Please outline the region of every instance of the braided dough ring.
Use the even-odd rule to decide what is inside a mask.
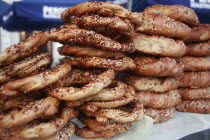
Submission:
[[[87,116],[91,116],[96,117],[97,121],[101,122],[99,118],[104,118],[112,120],[117,122],[124,123],[136,121],[140,121],[143,117],[144,113],[143,112],[143,105],[136,101],[133,101],[128,104],[122,107],[120,107],[113,109],[110,108],[106,109],[99,109],[94,112],[84,112]]]
[[[161,123],[167,121],[172,118],[173,118],[173,117],[175,113],[175,108],[173,107],[171,108],[159,109],[149,108],[145,108],[144,111],[145,115],[151,117],[153,120],[154,118],[154,123]]]
[[[206,114],[208,113],[209,115],[210,111],[210,99],[206,99],[204,100],[182,100],[180,104],[176,106],[176,110],[180,112],[186,112],[199,113]]]
[[[118,71],[133,69],[135,68],[135,65],[133,61],[130,57],[126,57],[114,60],[110,59],[103,58],[99,57],[94,57],[86,56],[78,57],[74,56],[76,57],[67,57],[62,59],[62,63],[67,63],[74,66],[83,67],[90,67],[105,68],[112,69]]]
[[[118,42],[113,40],[108,37],[106,37],[93,31],[91,31],[83,29],[70,29],[62,28],[64,29],[55,30],[57,29],[52,29],[50,35],[50,39],[62,43],[74,43],[80,45],[87,45],[100,48],[105,49],[112,51],[119,51],[131,53],[134,52],[134,48],[132,44],[127,45],[118,43]]]
[[[187,7],[180,5],[153,5],[148,7],[142,12],[148,12],[152,13],[165,15],[176,20],[184,23],[190,26],[200,26],[200,24],[197,16],[195,12],[191,9]]]
[[[93,56],[107,58],[116,58],[114,59],[122,58],[126,56],[126,54],[122,52],[116,52],[105,50],[100,49],[91,47],[89,46],[83,46],[77,45],[65,44],[65,45],[59,48],[58,49],[59,54],[62,55],[67,55],[84,56]]]
[[[27,59],[17,63],[9,65],[1,69],[0,70],[0,83],[8,82],[10,80],[14,77],[16,76],[19,77],[24,77],[24,76],[32,73],[36,71],[42,67],[48,65],[50,62],[50,57],[49,53],[43,53],[38,55],[37,55],[30,59]],[[6,77],[8,78],[3,78]]]
[[[48,43],[49,38],[48,34],[40,32],[36,32],[34,35],[24,41],[17,44],[13,45],[9,47],[0,54],[0,67],[3,66],[5,66],[12,63],[16,62],[25,58],[31,55],[40,50],[42,46],[46,45],[47,41]]]
[[[202,72],[187,72],[183,73],[183,74],[180,80],[180,85],[178,86],[183,87],[195,88],[206,87],[210,86],[210,71],[204,71]]]
[[[134,73],[147,76],[156,76],[160,77],[167,76],[177,76],[182,74],[183,72],[184,66],[181,64],[176,62],[176,60],[172,58],[167,57],[159,58],[149,57],[143,56],[133,57],[134,62],[136,65],[136,69],[133,70]]]
[[[180,88],[178,89],[182,99],[191,99],[189,100],[198,99],[210,99],[210,87],[206,87],[208,88],[193,88],[195,89],[187,88]]]
[[[210,40],[206,42],[204,42],[191,44],[187,44],[186,47],[187,47],[185,55],[188,56],[206,56],[210,55]]]
[[[179,90],[171,90],[171,91],[164,93],[147,92],[137,92],[136,94],[136,98],[140,101],[144,103],[142,104],[146,107],[150,107],[159,109],[164,108],[174,107],[176,105],[180,103],[181,99],[181,97],[178,91]]]
[[[11,128],[20,126],[28,123],[42,115],[53,105],[58,104],[59,102],[56,98],[48,97],[39,101],[37,101],[33,103],[29,104],[23,108],[19,111],[13,111],[8,114],[4,115],[0,115],[0,128]]]
[[[1,86],[0,91],[0,95],[3,96],[14,96],[20,94],[20,92],[28,92],[36,90],[41,89],[54,83],[67,74],[71,69],[71,67],[67,64],[63,64],[48,70],[36,75],[31,76],[21,79],[13,81],[10,82]]]
[[[179,85],[179,80],[176,78],[170,77],[162,78],[156,77],[152,77],[140,76],[132,75],[127,77],[127,83],[133,87],[134,87],[135,90],[140,91],[145,91],[162,92],[166,92],[175,89],[177,89]]]
[[[107,71],[101,74],[94,80],[80,89],[79,88],[69,87],[58,88],[54,89],[49,93],[50,95],[55,97],[59,99],[60,100],[72,101],[84,98],[95,94],[101,91],[101,90],[109,85],[114,77],[114,75],[115,75],[113,70],[107,70]]]

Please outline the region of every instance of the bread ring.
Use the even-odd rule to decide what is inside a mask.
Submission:
[[[210,71],[205,71],[201,72],[185,72],[182,76],[180,80],[180,85],[178,86],[182,87],[197,88],[202,87],[206,87],[210,86]]]
[[[77,45],[65,44],[65,45],[59,48],[58,49],[59,54],[62,55],[67,55],[84,56],[94,56],[106,58],[116,58],[114,59],[122,58],[126,56],[126,54],[122,52],[114,52],[106,50],[102,50],[102,49],[95,48],[88,46],[81,46]]]
[[[80,16],[93,13],[96,12],[105,13],[100,10],[108,9],[111,10],[113,15],[119,17],[123,18],[127,17],[128,14],[129,16],[130,11],[129,11],[123,7],[117,4],[116,4],[109,2],[85,2],[71,7],[63,11],[61,15],[61,18],[64,23],[69,23],[71,15],[72,16]]]
[[[44,53],[37,55],[30,59],[27,59],[17,63],[9,65],[1,69],[0,70],[0,74],[1,78],[0,79],[0,83],[8,82],[10,80],[14,77],[16,76],[19,77],[24,77],[24,76],[36,71],[37,70],[44,66],[48,65],[50,62],[50,57],[49,53]],[[5,77],[7,78],[4,78]]]
[[[187,48],[185,54],[187,56],[206,56],[210,55],[210,40],[206,42],[205,42],[190,44],[186,45]]]
[[[128,104],[122,107],[120,107],[113,109],[110,108],[106,109],[98,109],[97,111],[93,112],[84,112],[87,116],[91,116],[96,117],[97,121],[99,121],[98,117],[101,117],[109,119],[117,122],[124,123],[130,122],[137,121],[141,120],[143,117],[143,108],[142,104],[139,103],[141,102],[133,101]],[[138,118],[138,120],[135,119]]]
[[[140,76],[132,75],[127,77],[127,83],[133,87],[134,87],[135,90],[140,91],[146,91],[161,92],[165,92],[178,88],[179,84],[179,80],[177,78],[169,77],[164,78],[152,77]]]
[[[34,35],[24,41],[17,44],[13,45],[9,47],[0,54],[0,67],[5,66],[23,59],[33,54],[38,51],[48,42],[49,38],[48,34],[40,32],[36,32]]]
[[[137,92],[136,95],[137,100],[141,101],[145,107],[150,107],[158,109],[165,108],[173,107],[178,104],[180,103],[181,99],[181,97],[178,91],[179,90],[171,90],[171,91],[164,93],[147,92]]]
[[[125,95],[122,97],[118,99],[107,101],[100,100],[92,101],[85,102],[90,105],[94,105],[98,107],[105,108],[114,108],[122,106],[127,104],[132,101],[135,97],[135,89],[134,91],[133,87],[129,86],[127,86],[126,91],[127,91]]]
[[[132,42],[137,52],[153,55],[165,56],[172,57],[180,57],[184,55],[186,50],[186,47],[183,41],[179,40],[176,41],[176,40],[169,38],[161,36],[154,36],[138,33],[137,34],[136,33],[132,39]]]
[[[101,74],[94,80],[85,86],[80,89],[79,88],[69,87],[57,88],[53,90],[49,93],[50,95],[55,97],[59,99],[59,100],[72,101],[84,98],[95,94],[102,90],[104,88],[108,86],[111,82],[111,81],[114,77],[114,75],[115,75],[113,70],[107,70],[107,71]]]
[[[17,135],[21,138],[28,139],[43,138],[48,137],[52,135],[57,133],[58,132],[67,124],[69,120],[73,119],[78,115],[78,111],[77,111],[72,108],[64,108],[62,111],[61,115],[57,118],[51,121],[37,125],[21,130],[19,134]]]
[[[206,87],[208,88],[193,88],[195,89],[187,88],[180,88],[178,89],[182,99],[191,99],[189,100],[198,99],[210,99],[210,87]]]
[[[153,120],[154,118],[154,123],[161,123],[167,121],[172,118],[173,118],[173,117],[175,113],[175,108],[173,107],[171,108],[158,109],[150,108],[145,108],[144,111],[145,115],[151,117]]]
[[[8,114],[4,115],[0,115],[0,128],[11,128],[20,126],[28,123],[37,118],[46,112],[50,107],[52,103],[50,102],[60,102],[55,98],[50,97],[37,101],[33,103],[31,103],[23,108],[19,111],[13,111]]]
[[[62,59],[62,63],[67,63],[73,66],[84,67],[90,67],[105,68],[112,69],[118,71],[134,69],[135,67],[135,65],[133,61],[130,57],[126,57],[114,60],[110,59],[107,59],[99,57],[82,56],[80,57],[67,57]]]
[[[210,99],[207,99],[203,100],[182,100],[182,102],[178,105],[176,106],[176,110],[180,112],[186,112],[199,113],[206,114],[208,113],[209,115],[210,111]]]
[[[143,56],[138,56],[133,58],[134,62],[136,65],[136,69],[133,70],[134,73],[147,76],[156,76],[160,77],[167,76],[174,76],[181,75],[183,72],[184,66],[182,64],[178,63],[177,63],[175,59],[166,57],[160,58],[149,57]]]
[[[94,112],[99,108],[97,106],[85,103],[84,103],[78,107],[80,110],[90,112]]]
[[[20,94],[20,92],[27,92],[36,90],[41,89],[54,83],[67,74],[71,69],[71,67],[67,64],[63,64],[48,70],[36,75],[31,76],[21,79],[13,81],[10,82],[1,86],[0,91],[0,95],[3,96],[14,96]]]
[[[148,7],[142,12],[148,12],[152,13],[165,15],[171,18],[184,23],[190,26],[200,26],[200,23],[196,14],[193,9],[180,5],[153,5]]]
[[[184,71],[206,71],[210,70],[210,57],[206,56],[208,57],[194,57],[187,56],[179,58],[178,57],[178,62],[182,63],[184,66]]]
[[[51,40],[57,41],[61,43],[73,43],[79,45],[87,45],[100,48],[105,49],[112,51],[119,51],[131,53],[134,52],[134,48],[132,44],[127,45],[118,43],[118,42],[113,40],[108,37],[106,37],[93,31],[91,31],[83,29],[68,29],[64,28],[59,30],[53,29],[51,30],[50,37]]]

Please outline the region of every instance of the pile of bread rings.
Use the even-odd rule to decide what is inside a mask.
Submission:
[[[69,8],[63,11],[61,18],[65,24],[58,29],[53,28],[51,31],[41,32],[37,32],[29,38],[22,42],[9,47],[0,54],[0,137],[4,140],[16,139],[25,140],[68,140],[74,134],[81,137],[89,139],[102,137],[109,138],[121,133],[127,132],[134,122],[141,121],[144,115],[152,117],[155,123],[159,123],[169,120],[174,116],[175,110],[186,112],[206,113],[210,113],[210,96],[209,92],[210,74],[209,72],[210,68],[208,55],[210,55],[210,26],[207,24],[200,24],[194,11],[186,7],[178,5],[169,6],[161,5],[155,5],[147,8],[141,13],[132,12],[117,4],[106,2],[85,2]],[[61,64],[49,69],[47,67],[51,62],[50,54],[46,53],[39,53],[39,50],[46,45],[49,40],[58,42],[63,45],[58,50],[59,54],[66,56],[61,60]],[[79,126],[72,121],[74,118],[86,125],[83,127]]]

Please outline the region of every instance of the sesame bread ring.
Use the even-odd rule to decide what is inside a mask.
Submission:
[[[116,108],[109,108],[105,109],[103,108],[96,110],[98,111],[92,112],[84,112],[87,116],[91,116],[96,117],[96,118],[97,120],[98,121],[101,119],[97,119],[98,118],[106,118],[117,122],[124,123],[136,121],[140,121],[143,117],[144,116],[143,109],[143,104],[137,101],[133,101],[128,104],[127,105]]]
[[[48,97],[47,98],[34,102],[31,103],[26,106],[25,107],[18,111],[13,111],[8,114],[2,115],[0,115],[0,128],[11,128],[21,126],[26,124],[37,118],[45,113],[53,104],[54,107],[54,102],[56,105],[59,101],[56,98]]]
[[[101,74],[95,79],[88,84],[84,86],[81,88],[67,87],[63,87],[54,89],[48,93],[50,94],[50,95],[55,97],[59,99],[60,100],[70,101],[74,101],[80,99],[82,99],[95,94],[99,92],[104,88],[108,86],[111,82],[115,75],[113,70],[107,70],[107,71]]]
[[[148,12],[152,13],[165,15],[171,18],[184,23],[190,26],[199,26],[200,24],[200,23],[196,14],[193,9],[191,9],[187,7],[180,5],[153,5],[148,7],[142,12]]]
[[[140,76],[132,75],[127,77],[127,83],[133,87],[134,87],[135,90],[140,91],[145,91],[162,92],[166,92],[175,89],[177,89],[179,85],[179,80],[176,78],[170,77],[162,78],[156,77],[152,77]]]
[[[3,96],[14,96],[19,94],[22,92],[28,92],[36,90],[41,89],[54,83],[67,74],[71,69],[71,67],[67,64],[63,64],[48,70],[36,75],[30,76],[25,78],[12,81],[1,86],[0,91],[0,95]]]
[[[180,57],[184,55],[186,50],[186,47],[183,41],[179,40],[176,41],[176,40],[169,38],[161,36],[154,36],[138,33],[137,34],[136,33],[132,39],[132,42],[137,52],[153,55],[165,56],[172,57]]]
[[[210,112],[210,99],[202,99],[200,100],[182,100],[180,104],[176,106],[176,110],[180,112],[190,112],[194,113],[209,114]]]
[[[189,88],[180,88],[178,89],[182,99],[191,99],[189,100],[198,99],[210,99],[210,87],[206,87],[208,88],[193,88],[195,89]]]
[[[204,42],[191,44],[187,44],[186,47],[187,48],[185,54],[187,56],[206,56],[210,55],[210,40],[206,42]]]
[[[182,87],[196,88],[205,87],[209,87],[210,85],[210,71],[205,71],[201,72],[184,72],[182,76],[181,75],[180,84],[179,86]]]
[[[130,57],[126,57],[118,59],[112,60],[113,59],[109,59],[98,57],[83,56],[79,57],[80,56],[76,57],[77,56],[73,57],[67,57],[62,59],[62,63],[67,63],[73,66],[81,67],[85,67],[89,68],[90,67],[103,68],[112,69],[118,71],[134,69],[135,67],[135,65],[133,61]]]
[[[14,64],[11,64],[1,69],[0,70],[0,83],[8,82],[10,80],[14,77],[24,77],[29,74],[31,75],[33,73],[38,70],[42,67],[48,65],[50,62],[50,58],[51,60],[49,53],[41,53],[43,54],[39,54],[29,59],[24,60]]]
[[[185,57],[178,58],[178,62],[182,63],[184,66],[184,71],[206,71],[210,70],[210,56],[204,57],[199,57],[183,56]]]
[[[122,52],[117,52],[117,51],[115,52],[106,50],[98,49],[100,48],[95,48],[88,46],[73,45],[69,44],[66,44],[62,46],[63,47],[58,48],[58,51],[60,55],[65,55],[69,56],[67,55],[83,56],[93,56],[105,58],[116,58],[114,59],[122,58],[126,56],[126,54]]]
[[[40,32],[36,32],[34,35],[24,41],[17,44],[13,45],[9,47],[0,54],[0,67],[5,66],[23,59],[29,56],[30,56],[38,51],[47,43],[49,39],[49,35],[45,33]]]
[[[100,48],[105,49],[112,51],[118,51],[127,52],[131,53],[134,52],[134,48],[132,44],[127,45],[119,43],[118,42],[113,40],[108,37],[106,37],[93,31],[91,31],[83,29],[69,29],[65,28],[56,30],[55,28],[51,30],[50,35],[50,39],[61,43],[72,43],[80,45],[87,45]]]
[[[160,77],[167,76],[177,76],[182,74],[183,72],[184,66],[181,64],[176,62],[176,60],[172,58],[166,57],[160,58],[150,57],[142,56],[138,56],[133,58],[135,65],[136,63],[136,67],[133,71],[134,73],[147,76],[156,76]]]
[[[145,107],[150,107],[158,109],[165,108],[173,107],[178,104],[180,103],[181,99],[181,97],[178,91],[179,90],[171,90],[171,91],[164,93],[147,92],[141,91],[142,92],[137,92],[136,95],[137,100],[141,101]]]
[[[173,117],[175,113],[175,108],[173,107],[171,108],[158,109],[150,108],[145,108],[144,111],[145,115],[151,117],[153,120],[154,118],[154,123],[161,123],[167,121],[172,118],[173,118]]]

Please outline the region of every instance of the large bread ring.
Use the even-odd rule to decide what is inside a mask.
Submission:
[[[150,107],[159,109],[164,108],[174,107],[176,105],[180,103],[181,99],[181,97],[178,91],[179,90],[171,90],[171,91],[164,93],[147,92],[137,92],[136,95],[137,100],[141,101],[145,107]]]
[[[206,56],[210,55],[210,40],[206,42],[205,42],[190,44],[186,45],[187,48],[186,51],[185,55],[188,56]]]
[[[127,83],[133,87],[134,87],[135,90],[140,91],[146,91],[161,92],[165,92],[178,88],[179,84],[179,80],[176,78],[170,77],[162,78],[156,77],[152,77],[140,76],[132,75],[127,77]]]
[[[3,66],[16,62],[25,58],[31,55],[40,50],[42,46],[46,45],[49,39],[49,36],[47,34],[40,32],[36,32],[34,35],[24,41],[17,44],[13,45],[9,47],[0,54],[0,67]]]
[[[100,48],[95,48],[88,46],[81,46],[77,45],[65,44],[65,45],[59,48],[58,49],[59,54],[62,55],[68,55],[85,56],[94,56],[106,58],[116,58],[114,59],[122,58],[126,56],[126,54],[122,52],[115,52],[106,50],[98,49]]]
[[[197,88],[202,87],[206,87],[210,86],[210,71],[204,71],[202,72],[184,72],[180,80],[180,85],[178,86],[182,87]]]
[[[173,117],[175,113],[175,108],[173,107],[171,108],[158,109],[150,108],[145,108],[144,111],[145,115],[151,117],[153,120],[154,118],[154,123],[161,123],[167,121]]]
[[[133,71],[134,73],[147,76],[157,76],[161,77],[166,76],[177,76],[182,74],[183,72],[184,66],[181,64],[176,62],[176,60],[172,58],[167,57],[159,58],[150,57],[142,56],[138,56],[133,58],[135,65],[136,63],[136,67]]]
[[[72,101],[84,98],[95,94],[102,90],[104,88],[108,86],[111,82],[114,77],[114,71],[112,70],[107,70],[107,71],[101,74],[94,80],[80,89],[79,88],[69,87],[63,87],[54,89],[48,93],[50,94],[50,95],[55,97],[59,99],[60,100]]]
[[[185,112],[200,113],[204,114],[208,113],[209,115],[210,111],[210,99],[204,99],[202,100],[182,100],[180,104],[176,106],[176,110],[180,112]]]
[[[142,12],[148,12],[152,13],[165,15],[176,20],[184,23],[190,26],[199,26],[200,24],[200,23],[196,14],[192,9],[181,5],[153,5],[148,7]]]
[[[172,57],[180,57],[184,55],[186,50],[186,48],[184,42],[179,40],[176,41],[173,39],[161,36],[154,36],[138,33],[137,34],[136,33],[132,39],[132,42],[137,52],[153,55],[165,56]]]
[[[99,57],[82,56],[80,57],[67,57],[62,59],[62,60],[63,63],[67,63],[73,66],[84,67],[90,67],[105,68],[112,69],[118,71],[134,69],[135,67],[135,65],[133,61],[130,57],[126,57],[114,60],[110,59],[103,58]]]
[[[64,29],[55,30],[57,29],[52,29],[50,35],[50,39],[63,43],[72,43],[80,45],[87,45],[100,48],[105,49],[112,51],[117,51],[128,52],[132,53],[134,50],[134,48],[132,44],[127,45],[118,43],[118,42],[113,40],[108,37],[106,37],[93,31],[91,31],[83,29],[70,29],[62,28]]]
[[[3,96],[14,96],[20,94],[20,92],[27,92],[36,90],[41,89],[54,83],[67,74],[71,69],[71,67],[67,64],[63,64],[48,70],[36,75],[31,76],[21,79],[13,81],[12,81],[1,86],[0,91],[0,95]]]
[[[193,88],[195,89],[189,88],[180,88],[178,89],[182,99],[191,99],[189,100],[198,99],[210,99],[210,87],[206,87],[208,88]]]

